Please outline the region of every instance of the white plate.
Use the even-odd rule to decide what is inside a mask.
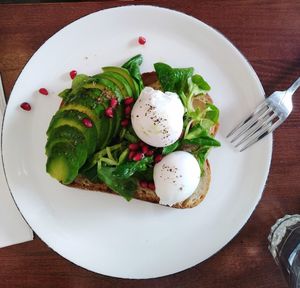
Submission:
[[[205,24],[187,15],[166,9],[148,6],[129,6],[105,10],[84,17],[67,26],[50,38],[31,58],[20,75],[13,89],[6,112],[3,133],[3,157],[8,183],[19,209],[38,236],[62,256],[83,267],[102,274],[125,278],[150,278],[171,274],[188,268],[210,257],[230,241],[247,221],[261,197],[269,170],[272,148],[272,139],[270,135],[261,142],[242,153],[235,152],[226,142],[225,135],[236,123],[253,109],[263,98],[264,92],[258,77],[242,55],[226,38]],[[210,190],[203,203],[194,209],[182,210],[172,209],[135,200],[128,203],[120,197],[101,193],[94,193],[69,188],[61,185],[46,174],[44,147],[46,140],[45,132],[53,114],[57,109],[60,101],[56,94],[71,83],[68,73],[72,69],[89,74],[97,73],[102,66],[120,64],[137,53],[143,53],[144,61],[141,67],[142,72],[153,70],[152,63],[163,61],[175,66],[187,67],[192,65],[210,84],[212,97],[221,110],[220,129],[218,136],[223,146],[211,152],[212,180]],[[23,100],[32,103],[32,110],[27,113],[18,107]],[[50,96],[40,95],[36,92],[41,86],[50,90]],[[139,35],[145,36],[148,42],[143,46],[136,44]]]

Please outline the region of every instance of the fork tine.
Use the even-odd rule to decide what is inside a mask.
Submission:
[[[267,105],[265,101],[264,101],[256,108],[254,112],[250,114],[246,120],[244,120],[237,125],[226,137],[226,138],[230,138],[231,137],[240,130],[240,128],[246,129],[254,123],[256,118],[254,117],[258,116],[258,118],[261,114],[263,110],[266,106]]]
[[[235,139],[239,141],[234,145],[238,146],[244,143],[244,142],[258,131],[262,129],[265,126],[270,124],[277,115],[273,112],[275,111],[269,111],[269,113],[272,112],[272,115],[268,114],[263,118],[258,121],[251,127],[241,135],[240,136],[240,137]],[[235,141],[230,142],[233,143],[237,141]]]
[[[266,106],[267,108],[263,113],[259,115],[255,115],[247,124],[248,125],[243,125],[243,129],[241,129],[232,135],[232,140],[229,142],[233,143],[237,140],[242,136],[247,135],[253,131],[263,123],[269,118],[269,114],[273,111],[272,110],[269,106]]]
[[[278,120],[274,122],[270,127],[266,126],[262,129],[258,131],[259,133],[254,136],[250,139],[249,139],[248,143],[239,150],[241,152],[243,151],[255,143],[262,139],[270,133],[272,132],[284,122],[284,120],[279,118]]]

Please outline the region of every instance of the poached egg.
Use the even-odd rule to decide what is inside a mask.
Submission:
[[[162,159],[159,163],[155,164],[154,169],[154,175],[155,191],[157,195],[160,199],[160,204],[171,206],[186,199],[191,196],[198,186],[200,182],[200,168],[198,162],[195,157],[191,154],[187,152],[183,151],[176,151],[169,154]]]
[[[144,142],[154,147],[164,147],[175,143],[181,135],[183,127],[183,122],[184,108],[178,95],[172,92],[163,92],[159,90],[156,90],[150,87],[145,87],[138,98],[133,107],[131,114],[131,120],[133,128],[138,137]]]

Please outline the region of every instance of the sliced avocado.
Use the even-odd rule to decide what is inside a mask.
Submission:
[[[98,143],[99,136],[96,125],[92,118],[90,118],[87,114],[75,109],[73,110],[65,110],[61,109],[54,115],[50,123],[49,127],[47,131],[47,136],[48,134],[49,138],[52,133],[53,129],[55,129],[61,126],[67,125],[75,128],[79,130],[84,136],[86,140],[86,144],[88,148],[88,155],[89,155],[95,152],[97,143]],[[88,118],[92,122],[93,126],[89,128],[84,125],[82,121],[84,118]]]
[[[111,72],[105,72],[101,74],[103,78],[109,79],[110,80],[116,84],[119,88],[123,96],[123,99],[128,97],[132,97],[132,91],[130,86],[126,79],[121,75],[117,73]]]
[[[97,74],[90,78],[89,83],[88,83],[83,86],[85,88],[96,88],[102,91],[102,96],[104,96],[108,99],[115,97],[120,101],[123,99],[123,95],[120,90],[118,86],[112,81],[108,79],[103,78],[102,75],[103,74]]]
[[[51,155],[51,150],[53,146],[57,143],[62,142],[67,142],[72,144],[76,149],[76,155],[80,167],[84,164],[87,159],[88,153],[88,149],[89,149],[86,137],[84,135],[82,131],[74,127],[67,125],[63,125],[56,128],[52,129],[47,141],[46,147],[46,154],[48,157],[50,153]]]
[[[60,142],[53,145],[46,164],[46,170],[52,177],[56,179],[60,182],[64,184],[69,184],[77,177],[78,173],[80,167],[76,155],[77,152],[75,147],[71,143],[65,142]]]
[[[113,139],[118,135],[119,135],[120,130],[121,126],[121,120],[123,119],[124,115],[123,110],[124,112],[124,108],[123,104],[119,104],[116,108],[115,111],[113,121],[114,119],[113,127],[114,125],[113,130],[112,139]]]
[[[102,68],[104,72],[113,72],[119,74],[125,78],[129,84],[133,93],[133,95],[136,99],[139,95],[139,91],[140,90],[136,89],[136,85],[133,83],[135,83],[133,79],[127,70],[124,68],[112,66],[107,66]]]

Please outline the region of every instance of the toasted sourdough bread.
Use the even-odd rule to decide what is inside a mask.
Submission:
[[[200,182],[196,190],[190,197],[183,201],[175,204],[170,207],[177,208],[192,208],[198,205],[205,197],[209,189],[211,178],[211,173],[210,166],[208,160],[206,160]],[[108,187],[103,183],[94,183],[82,175],[78,175],[76,179],[70,184],[68,186],[92,191],[105,192],[117,194]],[[135,193],[134,198],[140,200],[159,204],[159,198],[154,191],[146,188],[139,187]],[[142,74],[143,81],[145,86],[150,86],[155,89],[161,89],[160,83],[159,83],[155,72],[150,72]],[[200,97],[196,97],[193,101],[193,105],[200,108],[207,102],[212,103],[212,100],[208,94]],[[215,125],[212,130],[211,133],[215,135],[219,125]],[[192,146],[188,146],[183,147],[183,150],[188,151],[192,151]]]

